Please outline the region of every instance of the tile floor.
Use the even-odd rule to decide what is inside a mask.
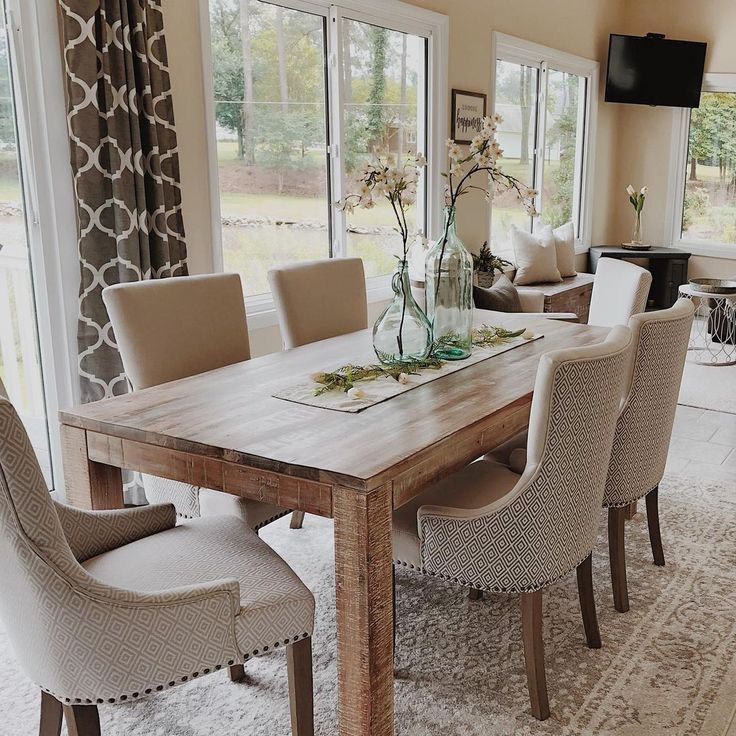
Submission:
[[[707,479],[736,482],[736,414],[722,413],[682,405],[678,406],[668,460],[668,470],[678,473],[686,470],[688,474],[692,473]]]

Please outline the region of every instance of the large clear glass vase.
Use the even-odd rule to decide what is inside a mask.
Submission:
[[[431,327],[426,316],[413,297],[411,292],[407,262],[402,260],[398,264],[397,269],[392,279],[393,299],[377,320],[373,329],[373,346],[379,360],[383,363],[408,362],[424,360],[430,355],[432,347],[432,338]]]
[[[425,264],[427,315],[433,330],[433,352],[436,357],[446,360],[461,360],[470,356],[472,348],[473,305],[472,294],[473,263],[471,255],[464,246],[457,235],[454,208],[446,208],[445,223],[442,236],[429,250]]]

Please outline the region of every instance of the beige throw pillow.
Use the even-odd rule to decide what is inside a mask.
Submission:
[[[511,237],[517,270],[514,280],[515,286],[542,283],[556,283],[562,280],[557,264],[557,258],[554,234],[550,226],[546,226],[535,233],[528,233],[519,229],[512,225],[511,230]]]
[[[571,221],[553,230],[555,242],[557,265],[559,271],[562,278],[572,277],[578,275],[575,266],[575,246],[574,227]]]

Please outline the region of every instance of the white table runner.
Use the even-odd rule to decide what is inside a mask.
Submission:
[[[402,384],[388,376],[358,382],[356,386],[365,392],[365,397],[358,399],[350,398],[344,391],[330,391],[315,397],[314,391],[320,386],[306,375],[303,381],[280,390],[272,395],[276,398],[315,407],[351,413],[356,413],[430,382],[541,338],[544,335],[538,334],[530,339],[515,337],[492,347],[474,347],[470,358],[458,361],[447,361],[437,369],[423,369],[420,374],[409,376],[407,383]],[[326,366],[325,370],[329,372],[336,370],[348,363],[344,363],[340,365]],[[377,362],[374,355],[372,362]]]

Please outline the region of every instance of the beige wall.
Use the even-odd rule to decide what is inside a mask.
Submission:
[[[190,273],[206,273],[214,270],[212,255],[212,216],[210,202],[206,127],[198,0],[164,0],[163,4],[175,113],[178,135],[182,188],[182,201],[187,239]]]
[[[674,111],[667,108],[652,108],[634,105],[619,105],[620,146],[615,188],[616,200],[613,217],[619,228],[611,230],[611,236],[623,238],[629,235],[628,229],[632,219],[631,208],[622,192],[629,182],[637,186],[648,185],[650,189],[645,215],[645,235],[654,245],[666,244],[666,211],[669,181]],[[672,38],[708,41],[706,72],[736,72],[736,46],[732,34],[736,26],[736,2],[732,0],[709,0],[702,2],[687,0],[626,0],[623,32],[640,35],[650,32],[661,32]],[[690,275],[719,277],[736,274],[736,260],[694,256],[690,263]]]

